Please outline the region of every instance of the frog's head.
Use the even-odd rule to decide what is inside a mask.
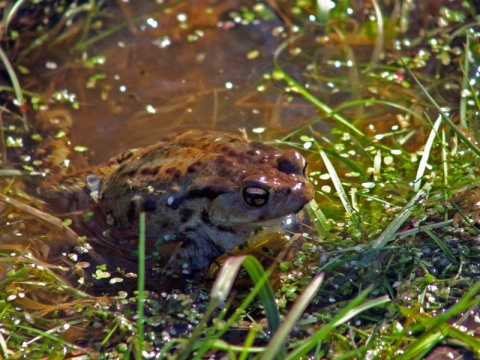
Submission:
[[[221,174],[213,174],[211,170],[206,177],[197,177],[188,188],[188,197],[192,200],[196,198],[210,199],[204,205],[202,220],[206,226],[204,230],[209,231],[211,239],[216,243],[221,242],[223,247],[228,250],[238,245],[243,239],[247,233],[260,226],[267,226],[281,223],[288,216],[302,210],[304,206],[312,200],[314,193],[313,187],[306,177],[306,161],[297,151],[289,150],[282,152],[276,149],[273,156],[269,155],[259,162],[239,162],[229,158],[228,170],[221,164],[227,161],[220,156],[217,160],[217,166],[222,169]],[[220,235],[228,229],[230,230],[229,243],[224,243],[225,236]],[[238,240],[232,241],[234,234],[238,235]],[[217,229],[219,234],[214,234]]]

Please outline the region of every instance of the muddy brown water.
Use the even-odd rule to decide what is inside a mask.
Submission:
[[[315,115],[314,108],[297,99],[293,101],[293,106],[286,106],[289,102],[281,83],[268,85],[265,92],[258,93],[256,88],[264,82],[263,77],[271,71],[273,52],[285,39],[287,28],[282,32],[276,29],[284,25],[275,16],[269,21],[258,20],[246,25],[229,15],[241,6],[252,7],[254,2],[227,1],[223,2],[196,1],[173,6],[167,15],[162,7],[123,5],[129,9],[114,9],[111,16],[125,22],[127,13],[133,18],[140,18],[79,54],[71,55],[57,47],[36,60],[35,75],[24,81],[28,88],[38,88],[47,85],[42,91],[47,95],[55,91],[65,91],[75,95],[81,105],[78,110],[68,110],[75,124],[71,136],[74,143],[88,146],[91,164],[101,162],[125,149],[154,143],[167,133],[187,128],[213,128],[237,132],[239,128],[251,129],[260,126],[268,128],[271,134],[285,133],[311,120]],[[81,65],[82,59],[104,55],[106,64],[87,69]],[[94,83],[91,78],[100,73],[103,78]],[[190,28],[182,29],[183,23]]]

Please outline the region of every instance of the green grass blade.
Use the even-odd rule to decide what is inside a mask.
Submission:
[[[413,208],[418,204],[427,198],[429,191],[432,186],[432,183],[426,183],[422,189],[418,191],[415,195],[406,205],[402,210],[389,225],[385,230],[377,239],[372,245],[372,249],[378,249],[384,247],[389,240],[393,238],[395,234],[403,223],[410,217]]]
[[[335,316],[331,321],[312,336],[306,340],[297,348],[286,357],[287,360],[293,360],[302,359],[315,347],[324,340],[328,333],[338,326],[346,322],[353,317],[368,309],[385,303],[390,301],[387,295],[365,302],[364,301],[366,297],[372,289],[371,287],[362,292],[354,299],[349,302],[346,307]]]
[[[480,141],[480,134],[478,121],[473,120],[468,124],[466,117],[468,101],[467,96],[462,96],[460,104],[460,122],[467,130],[469,128],[475,139],[478,144]],[[461,70],[463,75],[462,86],[462,95],[468,91],[469,91],[475,105],[476,110],[479,111],[480,109],[480,101],[477,95],[477,88],[469,81],[468,72],[469,67],[468,62],[468,56],[466,56],[464,66],[460,65]],[[469,51],[470,46],[468,45],[471,37],[467,36],[467,43],[465,51]]]
[[[333,184],[344,207],[346,212],[350,215],[355,226],[363,235],[367,240],[368,234],[364,230],[357,216],[357,211],[353,207],[350,202],[341,182],[340,178],[337,173],[335,168],[324,151],[320,149],[319,153],[326,167],[326,169],[330,176]]]
[[[85,349],[77,345],[70,343],[62,338],[56,334],[62,331],[63,325],[58,326],[45,331],[32,327],[16,324],[15,328],[18,333],[18,329],[24,330],[33,334],[38,334],[38,336],[34,338],[24,342],[24,346],[28,346],[35,342],[40,341],[45,341],[42,339],[49,339],[57,343],[63,344],[66,347],[84,352],[86,352]],[[78,322],[78,326],[82,326],[82,321]],[[72,325],[72,323],[69,324]]]
[[[335,158],[335,160],[343,163],[349,167],[352,171],[356,172],[362,176],[365,176],[365,170],[355,162],[343,157],[337,152],[327,149],[322,149],[322,151],[326,154]]]
[[[472,350],[475,351],[475,354],[478,358],[480,355],[480,339],[467,333],[448,323],[441,324],[441,329],[442,333],[447,333],[449,337],[453,338],[462,342],[466,345]]]
[[[438,133],[440,126],[442,122],[442,118],[440,115],[435,122],[430,133],[426,143],[424,147],[423,153],[418,167],[416,177],[414,183],[414,191],[417,192],[420,188],[421,180],[424,175],[426,170],[429,157],[433,146],[434,140]]]
[[[0,60],[3,64],[12,84],[12,85],[16,99],[18,102],[17,106],[21,109],[21,106],[25,104],[25,100],[23,96],[22,89],[19,82],[18,78],[16,75],[15,71],[3,49],[0,46]],[[27,131],[28,129],[28,123],[22,111],[19,112],[22,113],[22,121],[24,126]]]
[[[328,24],[330,10],[332,9],[332,2],[328,0],[318,0],[316,1],[315,2],[315,6],[316,20],[319,24],[324,25]]]
[[[214,284],[211,294],[215,298],[217,291],[219,295],[225,295],[229,292],[239,270],[241,265],[244,267],[255,284],[261,282],[267,275],[261,264],[255,257],[250,255],[243,257],[233,257],[228,259],[222,268],[222,271],[225,267],[231,280],[226,282],[224,281]],[[271,333],[274,334],[280,326],[281,322],[273,290],[269,282],[265,282],[259,292],[259,296],[263,304]],[[222,285],[224,289],[219,289],[220,285]],[[225,291],[228,287],[228,291],[226,294]],[[225,296],[222,300],[227,297]]]
[[[321,273],[312,280],[304,290],[290,310],[284,321],[267,346],[268,351],[264,352],[261,358],[263,360],[272,360],[285,343],[288,335],[306,309],[317,292],[323,281],[324,277],[324,273]]]
[[[402,355],[397,358],[400,360],[408,360],[416,358],[422,358],[425,353],[447,335],[441,330],[452,317],[462,313],[476,306],[480,303],[480,299],[477,298],[471,301],[480,291],[480,280],[462,298],[443,313],[439,313],[434,317],[426,317],[422,314],[418,313],[413,316],[418,324],[416,327],[424,327],[423,333],[419,336],[407,347]],[[478,352],[480,345],[480,340],[472,338],[468,338],[468,343],[474,345],[473,349]],[[410,317],[409,309],[399,309]],[[411,333],[413,329],[409,328],[403,331]]]
[[[195,355],[194,360],[199,359],[199,360],[203,359],[206,353],[212,350],[213,347],[218,350],[223,350],[223,347],[228,347],[228,350],[251,354],[257,349],[247,345],[248,338],[242,346],[232,346],[221,339],[223,335],[237,323],[240,318],[251,304],[265,282],[267,282],[270,274],[271,273],[267,271],[260,281],[256,283],[253,289],[249,291],[246,297],[242,302],[235,310],[233,314],[228,318],[222,326],[216,329],[214,334],[209,338],[202,342],[197,342],[194,349],[199,348]],[[217,320],[222,321],[225,314],[224,312],[219,314]],[[228,305],[223,305],[223,309],[228,308]]]
[[[318,235],[323,236],[327,234],[331,230],[331,226],[326,217],[319,206],[315,200],[313,200],[306,206],[306,210],[309,216]]]
[[[374,9],[376,18],[377,36],[376,36],[374,49],[373,49],[368,71],[378,63],[381,58],[382,54],[384,51],[385,36],[384,31],[384,24],[382,10],[377,0],[372,0],[372,4]]]
[[[258,291],[259,296],[263,305],[268,323],[270,332],[274,334],[280,326],[281,322],[273,290],[268,280],[269,272],[265,271],[259,261],[254,257],[249,255],[228,258],[222,266],[210,293],[211,298],[206,311],[200,323],[198,324],[187,343],[178,357],[179,360],[191,359],[190,355],[198,345],[198,340],[202,335],[210,317],[217,308],[227,297],[242,267],[247,271],[255,285],[254,294]],[[284,346],[279,352],[278,359],[283,358],[285,353]]]
[[[239,355],[238,360],[247,360],[249,355],[250,355],[250,350],[253,346],[260,326],[251,326],[244,343]]]
[[[372,250],[384,248],[388,241],[389,241],[395,238],[398,230],[402,225],[410,216],[414,207],[419,203],[425,200],[428,196],[429,191],[432,186],[432,183],[426,183],[422,189],[418,191],[415,195],[406,205],[402,210],[372,244],[371,247]],[[374,257],[374,252],[365,254],[363,258],[360,263],[360,266],[366,267],[367,266],[376,266],[376,264],[372,262]]]
[[[387,106],[397,110],[400,110],[412,116],[417,119],[426,124],[426,120],[424,118],[423,114],[417,112],[399,103],[394,102],[381,99],[357,99],[355,100],[347,101],[336,107],[333,111],[338,112],[345,109],[361,105],[366,106],[378,105]]]
[[[467,104],[467,96],[461,96],[460,101],[460,123],[465,129],[469,128],[466,114]],[[466,93],[469,81],[468,76],[464,75],[462,79],[462,93]],[[463,68],[461,64],[460,65],[465,72],[465,73],[469,74],[469,56],[464,56]],[[470,32],[466,30],[465,42],[466,40],[464,51],[468,53],[470,46]]]
[[[437,342],[441,340],[446,337],[448,337],[455,340],[455,342],[462,342],[476,352],[476,356],[480,355],[480,339],[465,332],[459,329],[457,322],[453,325],[447,322],[443,322],[439,324],[438,331]],[[427,349],[432,347],[438,345],[431,340],[435,339],[435,334],[431,334],[430,336],[426,336],[424,341],[417,345],[415,351],[423,352],[423,347]],[[430,322],[431,324],[432,317],[418,312],[415,316],[415,320],[427,327]],[[475,308],[476,304],[473,305]]]
[[[4,37],[6,35],[11,22],[13,18],[16,14],[18,10],[26,1],[24,0],[16,0],[18,1],[14,1],[7,13],[3,26],[4,33]]]
[[[429,93],[428,91],[422,84],[410,69],[400,57],[400,60],[404,66],[406,70],[412,77],[417,84],[428,99],[437,110],[444,120],[460,139],[476,154],[480,156],[480,149],[474,144],[470,140],[453,122],[445,113]]]
[[[425,233],[429,235],[442,250],[445,253],[449,260],[456,264],[460,263],[458,261],[450,250],[448,246],[434,233],[430,230],[425,230]]]
[[[284,71],[278,62],[278,58],[283,51],[291,42],[286,41],[275,50],[274,57],[274,72],[273,77],[279,80],[281,79],[285,81],[288,86],[292,88],[292,90],[299,94],[305,99],[314,105],[319,110],[338,123],[348,128],[355,134],[363,139],[366,139],[365,134],[357,128],[348,120],[339,114],[335,112],[326,104],[322,102],[305,88],[304,86],[299,83]]]
[[[143,345],[144,337],[144,313],[145,291],[145,241],[146,243],[145,234],[145,213],[141,211],[139,222],[139,235],[138,258],[138,271],[137,292],[138,290],[137,299],[137,326],[136,349],[135,347],[136,356],[138,359],[142,358]]]

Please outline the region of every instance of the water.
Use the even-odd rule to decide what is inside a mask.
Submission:
[[[34,88],[46,95],[60,89],[75,95],[79,103],[79,110],[70,110],[74,123],[71,137],[74,143],[89,147],[90,163],[98,163],[128,148],[155,143],[169,132],[190,127],[213,128],[237,132],[239,128],[265,127],[269,129],[268,135],[284,133],[309,121],[315,114],[313,108],[302,101],[287,107],[289,101],[280,84],[267,84],[264,91],[258,93],[257,88],[264,83],[264,76],[271,72],[273,51],[284,41],[287,30],[272,11],[255,7],[255,2],[226,1],[210,6],[208,1],[182,3],[165,13],[165,6],[144,4],[138,8],[131,4],[122,4],[123,10],[113,9],[115,18],[110,27],[130,17],[130,24],[91,46],[87,50],[70,55],[68,51],[75,43],[65,43],[40,57],[35,57],[35,77],[27,80],[29,88]],[[240,4],[258,19],[247,22],[232,14],[233,10],[240,12]],[[104,57],[92,68],[85,67],[85,61],[97,57]]]

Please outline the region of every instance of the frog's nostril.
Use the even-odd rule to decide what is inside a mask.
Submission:
[[[287,174],[292,174],[303,175],[306,163],[304,158],[297,151],[293,150],[287,150],[284,154],[277,159],[278,169],[283,172]]]
[[[308,172],[308,163],[309,162],[305,161],[303,171],[303,176],[306,177]]]

